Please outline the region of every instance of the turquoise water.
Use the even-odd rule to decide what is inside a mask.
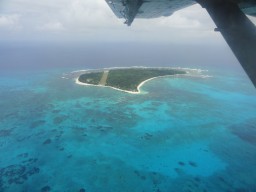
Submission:
[[[213,77],[206,78],[198,77],[162,78],[147,82],[142,88],[148,94],[136,95],[121,92],[107,88],[89,87],[76,85],[74,80],[61,78],[64,71],[67,75],[70,71],[50,70],[48,71],[5,72],[0,78],[0,191],[6,192],[19,191],[33,191],[76,192],[81,191],[101,192],[106,191],[115,192],[148,191],[163,192],[167,191],[196,192],[256,192],[256,90],[243,73],[226,74],[214,71],[204,72]]]

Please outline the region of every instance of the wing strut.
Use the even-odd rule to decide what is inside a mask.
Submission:
[[[211,17],[215,23],[217,27],[214,31],[220,31],[226,41],[236,57],[256,88],[256,29],[255,25],[251,22],[241,10],[238,5],[230,0],[196,0],[202,7],[206,9]]]

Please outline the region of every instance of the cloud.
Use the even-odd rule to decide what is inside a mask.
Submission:
[[[197,28],[201,27],[201,24],[199,20],[193,19],[186,17],[180,13],[178,12],[176,13],[174,13],[170,19],[166,19],[166,18],[162,20],[161,25],[168,25],[173,28],[185,29],[185,28],[189,29],[193,28]]]
[[[56,32],[60,31],[64,31],[65,29],[61,22],[57,21],[53,22],[51,22],[41,25],[43,26],[39,26],[38,25],[37,30],[42,31]]]
[[[21,28],[21,26],[19,22],[19,15],[15,14],[11,15],[0,15],[0,30],[17,30]]]
[[[104,0],[86,0],[88,1],[80,0],[74,0],[70,2],[69,7],[62,11],[63,15],[62,14],[62,19],[66,26],[73,32],[75,31],[80,32],[95,30],[102,28],[111,27],[116,25],[118,21]]]
[[[162,41],[166,42],[175,41],[196,41],[213,40],[220,37],[216,33],[212,33],[214,25],[206,11],[198,5],[194,5],[178,11],[169,17],[163,17],[152,19],[136,19],[130,28],[123,24],[124,19],[117,18],[104,0],[46,0],[42,1],[26,0],[3,0],[4,4],[3,11],[14,17],[3,18],[0,21],[5,28],[12,26],[23,26],[18,38],[30,38],[39,39],[48,38],[61,40],[62,39],[68,40],[101,41]],[[1,35],[0,39],[5,37]]]

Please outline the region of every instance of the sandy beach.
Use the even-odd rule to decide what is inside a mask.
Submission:
[[[103,85],[102,83],[98,85],[91,84],[85,83],[79,81],[79,76],[75,78],[75,83],[79,85],[86,86],[92,86],[99,87],[110,88],[115,90],[120,91],[127,93],[134,94],[145,94],[148,92],[141,91],[141,87],[146,83],[152,80],[157,78],[176,77],[183,77],[187,76],[192,77],[196,77],[207,78],[212,76],[206,75],[202,75],[201,73],[208,70],[197,69],[183,68],[165,68],[168,69],[176,69],[185,70],[186,74],[182,74],[168,75],[161,76],[150,78],[140,83],[137,87],[137,90],[139,91],[131,91],[125,90],[110,86]],[[75,72],[81,74],[81,72],[88,72],[88,70],[81,70]],[[113,67],[115,68],[104,68],[103,70],[105,71],[106,69],[108,70],[113,69],[117,69],[117,67]],[[158,69],[162,69],[165,67],[158,67],[160,68],[155,68]],[[136,67],[139,68],[148,68],[146,67]],[[123,67],[121,68],[126,68],[124,67]],[[130,68],[132,68],[131,66]],[[136,68],[135,66],[134,68]],[[106,81],[105,79],[104,81]]]

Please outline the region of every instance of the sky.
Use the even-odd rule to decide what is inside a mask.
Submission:
[[[162,17],[155,19],[136,19],[132,26],[128,27],[122,23],[125,21],[117,18],[108,6],[105,0],[46,0],[42,1],[26,0],[1,0],[0,5],[0,35],[1,40],[7,39],[24,40],[68,40],[73,41],[77,40],[82,41],[159,41],[187,41],[207,40],[212,42],[221,41],[221,36],[213,31],[215,26],[205,10],[198,5],[192,6],[176,12],[170,17]]]
[[[48,63],[57,62],[56,51],[65,58],[66,63],[72,62],[75,65],[79,65],[84,62],[93,63],[97,66],[107,63],[108,66],[112,65],[117,66],[121,60],[123,65],[129,65],[130,62],[136,65],[155,65],[157,61],[161,60],[161,65],[168,65],[168,63],[173,63],[185,66],[189,63],[197,64],[210,63],[233,64],[238,62],[219,32],[214,32],[215,25],[206,11],[200,5],[196,4],[177,11],[169,17],[163,17],[152,19],[136,19],[130,27],[126,26],[123,19],[117,18],[104,0],[45,0],[41,1],[29,0],[0,0],[0,48],[1,66],[6,66],[19,61],[23,61],[23,63],[28,63],[28,56],[31,60],[31,52],[26,54],[26,49],[6,49],[12,45],[20,44],[23,46],[33,44],[39,46],[42,50],[33,50],[33,56],[42,62],[42,60],[48,58]],[[58,49],[51,45],[51,49],[47,48],[43,51],[39,45],[50,43],[59,45]],[[66,43],[70,45],[68,50],[61,50],[61,45]],[[74,45],[79,43],[82,47],[78,48]]]

